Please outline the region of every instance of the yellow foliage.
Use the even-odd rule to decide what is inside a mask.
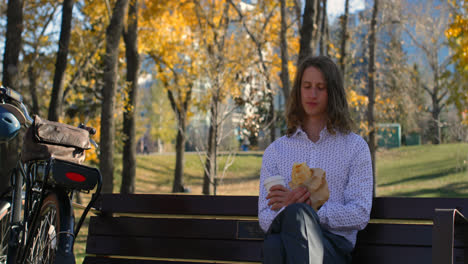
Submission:
[[[466,83],[468,80],[468,1],[464,1],[448,0],[449,4],[452,5],[454,12],[450,17],[450,23],[445,33],[453,53],[452,59],[459,74],[460,78],[459,82]],[[468,97],[458,95],[455,103],[461,115],[466,117],[466,111],[468,104]],[[466,85],[462,85],[462,89],[461,94],[465,94],[468,93],[468,89]]]
[[[352,108],[356,108],[358,109],[362,107],[366,107],[368,103],[368,97],[363,95],[359,95],[355,90],[349,90],[347,94],[349,106]]]
[[[449,41],[450,46],[455,53],[453,57],[454,61],[458,63],[462,70],[467,70],[468,62],[468,1],[454,1],[452,0],[448,2],[455,8],[452,9],[458,12],[451,16],[451,22],[448,28],[445,32],[445,34]]]

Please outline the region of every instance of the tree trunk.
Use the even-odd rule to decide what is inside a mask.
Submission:
[[[8,0],[7,19],[7,29],[5,43],[5,48],[3,64],[3,76],[2,83],[3,85],[14,89],[18,89],[17,84],[18,71],[19,63],[19,55],[21,50],[22,40],[21,36],[23,28],[23,0]]]
[[[183,177],[184,173],[184,158],[185,154],[186,130],[187,112],[189,108],[189,102],[191,102],[191,97],[193,86],[192,84],[189,84],[189,89],[186,91],[184,100],[182,100],[181,91],[177,91],[179,95],[177,103],[172,91],[169,89],[167,89],[167,95],[172,109],[177,119],[177,126],[176,149],[176,164],[174,174],[173,188],[173,192],[185,192]],[[173,71],[176,84],[177,87],[179,78],[176,71]],[[158,146],[159,152],[162,152],[160,141],[158,138]],[[167,81],[164,81],[164,86],[168,87],[169,85]],[[157,68],[161,71],[161,66]]]
[[[268,95],[268,100],[270,104],[268,105],[270,105],[268,113],[268,119],[270,126],[270,141],[271,143],[275,141],[276,137],[276,117],[274,101],[274,96],[271,90],[269,90]]]
[[[184,192],[184,184],[183,180],[184,168],[184,163],[185,145],[186,139],[185,135],[186,131],[185,118],[181,116],[178,120],[178,130],[176,140],[176,161],[173,186],[172,193],[180,192]]]
[[[302,0],[295,0],[294,3],[295,14],[296,16],[297,29],[300,30],[302,26],[301,20],[302,14]]]
[[[127,76],[126,80],[129,85],[128,97],[129,96],[128,104],[124,112],[124,125],[123,129],[124,133],[124,147],[122,159],[123,164],[121,193],[135,193],[136,163],[136,116],[138,84],[139,58],[137,43],[138,31],[138,0],[130,0],[128,12],[128,23],[127,30],[123,34],[126,48],[127,68]]]
[[[62,20],[59,44],[55,68],[54,78],[51,99],[49,107],[48,119],[52,121],[58,121],[61,112],[63,91],[64,83],[64,78],[65,72],[67,65],[67,58],[70,39],[71,33],[72,13],[74,2],[74,0],[64,0],[63,3],[62,16]]]
[[[330,56],[330,43],[331,43],[330,39],[329,24],[328,20],[328,16],[325,16],[326,21],[325,25],[324,34],[325,32],[324,41],[324,53],[326,56]],[[326,6],[327,3],[325,3],[325,11],[323,12],[327,13]],[[328,0],[323,0],[326,1]]]
[[[341,44],[340,55],[339,64],[341,71],[343,82],[346,75],[345,73],[346,67],[345,69],[346,59],[346,54],[347,56],[346,49],[346,45],[348,36],[347,29],[348,20],[349,12],[349,0],[345,0],[345,9],[344,14],[341,21],[342,26],[341,37]]]
[[[377,20],[378,6],[379,0],[374,0],[374,5],[372,13],[372,17],[370,30],[369,41],[369,64],[368,73],[369,77],[368,98],[368,110],[367,114],[369,130],[369,142],[368,142],[372,160],[373,178],[374,180],[373,195],[375,198],[376,192],[376,165],[376,137],[375,135],[376,131],[374,121],[375,90],[375,77],[376,73],[375,64],[375,57],[376,35]]]
[[[114,7],[111,20],[106,32],[106,53],[104,59],[104,86],[102,90],[103,102],[102,101],[101,124],[101,132],[100,141],[101,145],[100,150],[100,170],[103,176],[103,185],[102,192],[107,193],[112,193],[113,189],[113,174],[114,168],[113,164],[114,144],[115,132],[114,117],[115,97],[117,81],[118,47],[123,28],[123,20],[127,6],[129,0],[117,0]]]
[[[217,113],[218,109],[218,98],[215,96],[212,100],[210,110],[211,120],[209,129],[209,133],[207,155],[205,165],[203,185],[203,194],[209,195],[214,193],[214,186],[216,183],[216,174],[217,168],[216,164],[217,152],[217,135],[218,131],[217,122],[218,117]]]
[[[311,43],[312,50],[312,54],[316,54],[317,49],[321,31],[320,30],[322,22],[322,8],[321,6],[322,0],[315,0],[315,15],[313,27],[312,38],[312,45]]]
[[[300,47],[298,59],[298,64],[306,57],[312,54],[313,47],[311,47],[311,43],[312,39],[315,21],[315,14],[316,10],[315,9],[317,0],[305,0],[305,7],[303,15],[303,20],[302,25],[300,29]]]
[[[281,0],[281,26],[280,39],[281,61],[281,75],[282,89],[285,100],[286,103],[289,98],[289,91],[290,81],[288,65],[289,58],[288,54],[287,37],[287,32],[286,5],[285,0]]]
[[[34,67],[32,63],[28,68],[28,72],[29,86],[29,90],[31,94],[32,102],[32,108],[29,114],[31,114],[29,115],[35,114],[39,115],[39,98],[38,100],[36,85],[37,87],[37,75],[34,69]]]
[[[321,20],[321,25],[319,43],[319,49],[320,55],[326,55],[327,53],[327,46],[328,42],[327,33],[328,26],[327,11],[327,0],[322,0],[322,7],[321,11],[322,13]]]
[[[16,89],[18,89],[17,85],[19,62],[19,58],[22,42],[21,36],[23,28],[23,0],[8,0],[7,19],[7,29],[5,41],[3,64],[3,74],[2,85]],[[11,170],[16,166],[18,149],[20,145],[20,134],[16,138],[7,143],[0,143],[0,193],[4,191],[9,185],[9,177]]]
[[[440,114],[442,109],[441,108],[438,101],[437,96],[437,92],[436,94],[437,89],[433,89],[435,90],[432,94],[432,112],[431,110],[432,119],[430,123],[432,138],[432,144],[436,145],[442,143],[441,138],[441,137]]]

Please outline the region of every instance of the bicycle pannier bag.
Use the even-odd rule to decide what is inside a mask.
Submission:
[[[21,156],[23,162],[34,160],[45,160],[51,158],[50,157],[81,164],[85,158],[85,150],[90,149],[89,132],[86,130],[69,125],[42,119],[36,115],[34,119],[34,122],[27,130],[24,137],[23,146]]]

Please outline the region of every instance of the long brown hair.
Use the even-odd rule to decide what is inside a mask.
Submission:
[[[294,83],[289,98],[286,111],[287,127],[287,136],[289,137],[293,135],[299,126],[302,126],[305,118],[305,113],[301,101],[301,84],[304,71],[309,67],[314,67],[320,70],[324,76],[327,86],[328,99],[327,110],[328,121],[327,122],[327,129],[329,133],[334,134],[338,131],[345,134],[350,133],[354,125],[349,112],[347,101],[341,74],[337,66],[329,57],[323,56],[310,56],[303,59],[298,68],[296,73]]]

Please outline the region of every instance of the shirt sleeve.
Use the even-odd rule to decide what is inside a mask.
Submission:
[[[275,161],[275,153],[273,145],[271,145],[265,150],[262,161],[262,165],[260,175],[259,193],[258,210],[258,217],[260,226],[266,234],[272,222],[279,212],[281,212],[284,208],[277,211],[271,210],[271,206],[268,206],[268,201],[266,198],[268,192],[263,185],[264,179],[274,175],[278,174],[277,164]]]
[[[355,151],[349,165],[348,181],[344,193],[344,202],[327,202],[322,206],[318,212],[321,224],[331,229],[343,231],[356,230],[361,230],[365,228],[370,218],[370,213],[372,205],[373,182],[372,165],[370,153],[367,143],[360,137],[359,140],[355,145]]]

